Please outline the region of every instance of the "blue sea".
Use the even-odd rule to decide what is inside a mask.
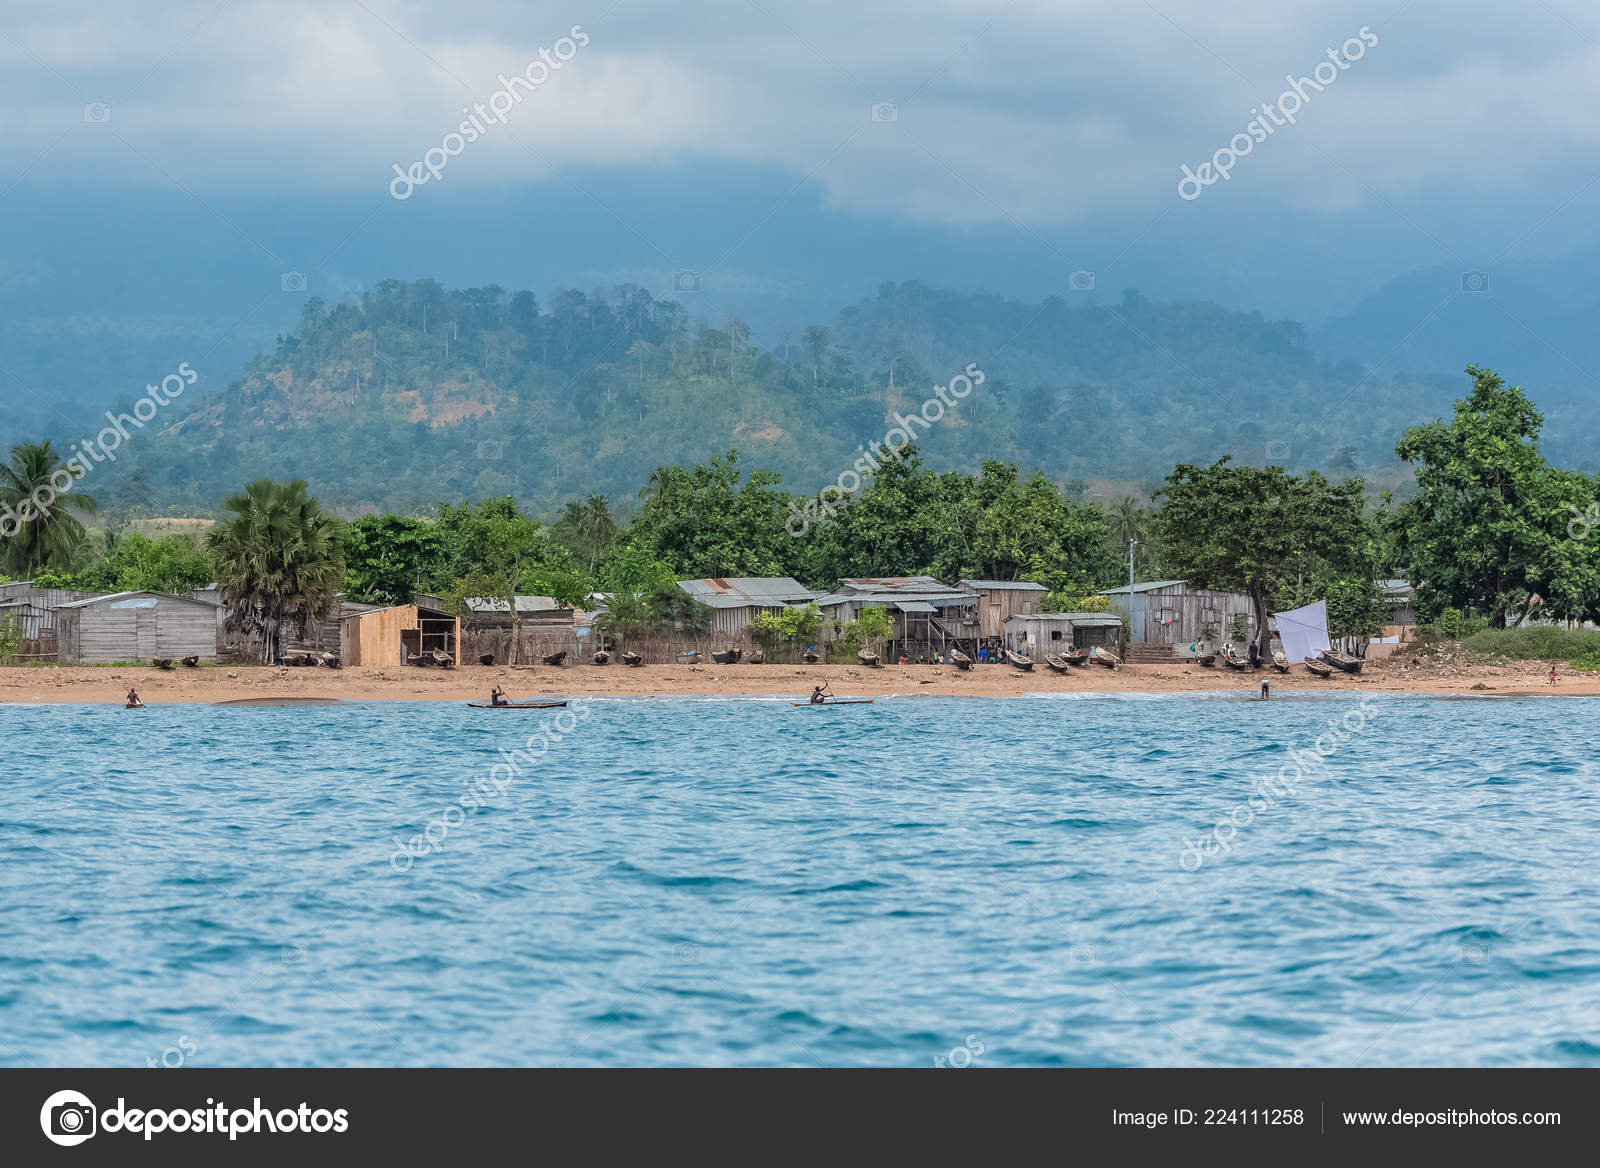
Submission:
[[[849,708],[797,709],[773,699],[597,699],[556,711],[479,711],[429,702],[296,708],[0,706],[5,792],[0,837],[0,1062],[11,1065],[530,1066],[1600,1065],[1600,761],[1591,738],[1600,700],[1453,699],[1288,693],[1266,704],[1231,695],[1043,696],[1007,700],[898,697]]]

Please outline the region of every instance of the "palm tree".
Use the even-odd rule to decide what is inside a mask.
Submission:
[[[0,554],[0,569],[25,580],[46,568],[66,569],[85,535],[84,527],[70,512],[93,512],[97,506],[93,496],[59,488],[76,482],[71,463],[64,463],[48,441],[37,443],[18,443],[11,448],[9,464],[0,464],[0,514],[7,522],[0,525],[0,533],[15,525]]]
[[[591,575],[600,553],[611,544],[619,528],[609,510],[609,497],[592,491],[573,516],[577,534],[587,545],[590,553],[589,568]]]
[[[302,628],[328,617],[336,608],[344,574],[342,525],[323,510],[302,479],[284,483],[262,478],[226,499],[221,507],[229,516],[207,534],[206,545],[216,564],[218,588],[228,612],[228,627],[261,637],[264,661],[274,661],[278,657],[282,627],[287,621]]]

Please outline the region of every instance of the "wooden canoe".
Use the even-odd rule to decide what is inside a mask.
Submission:
[[[858,653],[858,661],[863,665],[876,668],[879,664],[879,656],[866,650],[860,650]]]
[[[1210,668],[1214,668],[1217,656],[1215,652],[1200,655],[1195,658],[1198,664],[1204,667]]]
[[[1247,658],[1236,655],[1230,646],[1223,654],[1223,660],[1231,668],[1242,670],[1246,670],[1251,668]]]
[[[147,708],[146,704],[141,701],[137,702],[129,702],[125,703],[125,709],[143,709]]]
[[[170,670],[174,668],[174,663],[173,659],[157,658],[152,661],[153,665],[163,670]]]
[[[568,701],[563,700],[559,701],[531,702],[512,702],[502,705],[495,705],[491,703],[471,702],[466,703],[470,708],[481,709],[543,709],[564,707],[568,705]]]
[[[1090,649],[1091,659],[1096,663],[1115,669],[1120,663],[1120,659],[1108,649],[1097,646]]]
[[[1350,674],[1359,674],[1364,663],[1361,659],[1331,650],[1323,652],[1321,656],[1323,661],[1334,668]]]
[[[742,651],[738,649],[729,649],[721,652],[712,651],[711,657],[715,663],[725,665],[739,663],[742,656]]]
[[[958,650],[952,650],[951,655],[952,662],[961,670],[970,670],[974,664],[970,658]]]
[[[610,660],[610,653],[602,650],[593,654],[592,661],[594,665],[601,666],[608,664]]]
[[[1070,666],[1083,666],[1088,663],[1089,657],[1087,650],[1076,648],[1072,648],[1059,655]]]
[[[1025,655],[1020,654],[1006,649],[1005,656],[1008,663],[1024,671],[1031,671],[1034,666],[1034,661]]]
[[[483,654],[478,657],[478,663],[483,666],[493,666],[495,662],[495,656],[492,654]]]
[[[643,659],[641,655],[632,651],[625,651],[622,655],[623,663],[627,666],[637,667],[643,665]]]
[[[1045,660],[1047,665],[1052,669],[1059,672],[1068,672],[1070,667],[1065,659],[1058,655],[1052,654],[1047,654]]]
[[[567,651],[563,650],[552,654],[546,655],[542,658],[544,664],[552,666],[558,666],[562,665],[567,655]]]
[[[746,664],[759,665],[764,663],[764,651],[758,648],[750,652],[742,661]]]
[[[814,703],[809,701],[801,702],[791,702],[790,705],[795,707],[806,706],[820,706],[866,704],[872,704],[875,699],[846,698],[842,699],[829,698],[821,702]]]
[[[820,655],[813,651],[808,651],[803,654],[802,659],[805,664],[816,664],[820,662]]]
[[[1320,677],[1330,677],[1333,671],[1332,667],[1325,662],[1315,659],[1308,658],[1304,663],[1308,671]]]
[[[1275,650],[1272,655],[1272,665],[1275,670],[1279,672],[1288,672],[1289,665],[1284,654],[1281,650]]]
[[[182,659],[181,664],[187,668],[199,668],[199,656],[191,655]]]

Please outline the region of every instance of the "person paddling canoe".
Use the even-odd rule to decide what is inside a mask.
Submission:
[[[497,685],[493,687],[490,697],[490,703],[492,706],[499,707],[508,705],[508,699],[501,688]]]
[[[138,694],[135,687],[130,687],[126,699],[126,708],[131,709],[143,708],[144,704]]]
[[[828,697],[832,696],[828,689],[827,683],[815,687],[810,697],[810,704],[824,704]]]

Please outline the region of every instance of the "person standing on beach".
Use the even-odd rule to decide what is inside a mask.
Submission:
[[[1549,679],[1550,685],[1554,686],[1556,683],[1556,669],[1554,665],[1552,665],[1549,672]]]

